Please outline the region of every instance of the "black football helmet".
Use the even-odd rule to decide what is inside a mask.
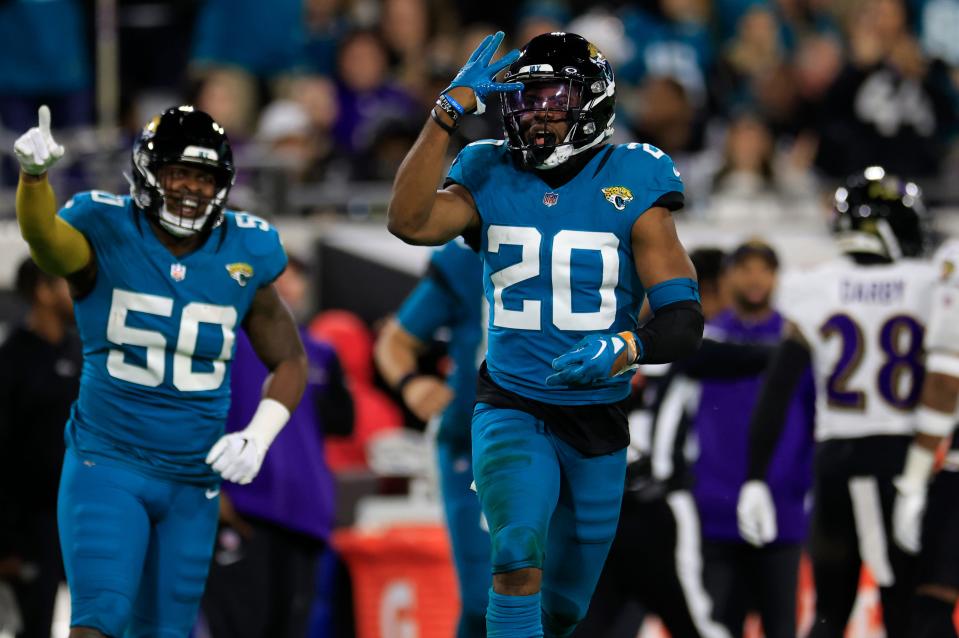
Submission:
[[[582,37],[571,33],[555,32],[537,36],[523,47],[520,55],[507,70],[503,82],[522,82],[523,90],[501,93],[501,105],[507,144],[526,168],[553,169],[573,156],[601,143],[613,133],[615,83],[612,67],[597,47]],[[564,138],[559,140],[547,125],[551,122],[564,121],[568,127]]]
[[[929,217],[919,188],[916,184],[888,174],[882,167],[872,166],[849,177],[845,185],[838,188],[835,195],[832,226],[841,250],[864,262],[890,262],[902,257],[918,257],[924,253],[929,243]]]
[[[209,114],[185,105],[168,109],[147,123],[133,145],[131,194],[138,207],[155,218],[166,231],[180,237],[191,235],[211,228],[221,223],[227,198],[235,177],[232,148],[224,130]],[[194,198],[198,213],[193,216],[186,216],[171,211],[180,210],[185,194],[166,192],[158,176],[159,168],[170,164],[194,165],[210,171],[215,181],[215,193],[211,199]]]

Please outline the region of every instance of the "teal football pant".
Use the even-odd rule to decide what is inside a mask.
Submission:
[[[58,506],[59,531],[66,574],[71,595],[71,627],[92,627],[112,638],[187,638],[195,620],[213,550],[218,518],[218,496],[204,487],[159,479],[128,468],[82,457],[69,448],[65,456],[60,486]]]
[[[472,427],[474,476],[483,511],[490,529],[492,550],[491,560],[493,574],[532,567],[543,569],[542,614],[544,635],[551,638],[568,636],[585,614],[616,531],[624,485],[626,462],[626,448],[607,455],[587,457],[552,434],[544,422],[525,412],[478,403],[475,410]]]

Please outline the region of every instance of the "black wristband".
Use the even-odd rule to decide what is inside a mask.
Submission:
[[[407,385],[414,379],[422,375],[419,372],[414,370],[407,373],[394,385],[394,390],[399,397],[402,398],[403,391],[406,385]]]
[[[430,115],[432,120],[449,135],[452,136],[456,129],[455,126],[451,126],[442,121],[435,108],[431,110]]]

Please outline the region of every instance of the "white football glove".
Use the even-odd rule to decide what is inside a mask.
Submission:
[[[49,108],[45,104],[38,109],[38,126],[31,128],[17,139],[14,145],[14,152],[23,171],[31,175],[40,175],[44,173],[64,155],[64,147],[56,143],[52,136],[50,128],[51,116]]]
[[[919,552],[921,544],[921,524],[926,502],[926,493],[924,486],[917,489],[905,489],[897,484],[898,493],[894,503],[893,514],[893,532],[896,543],[907,553],[915,554]]]
[[[893,482],[897,490],[897,496],[894,503],[892,522],[894,540],[905,551],[912,554],[918,553],[921,543],[921,530],[922,516],[925,508],[927,484],[933,472],[935,460],[934,451],[913,443],[908,450],[902,474],[895,478]]]
[[[211,449],[206,459],[207,463],[226,480],[240,484],[249,484],[258,473],[265,455],[265,450],[259,450],[256,441],[242,432],[236,432],[221,437]]]
[[[778,535],[775,505],[766,482],[756,480],[745,482],[740,492],[737,507],[737,515],[739,532],[743,539],[755,546],[760,547],[773,541]]]
[[[275,438],[290,417],[290,412],[284,405],[272,399],[262,399],[249,425],[244,430],[224,435],[212,447],[206,458],[206,463],[212,465],[212,469],[220,474],[223,479],[240,484],[249,484],[258,475],[267,451]]]

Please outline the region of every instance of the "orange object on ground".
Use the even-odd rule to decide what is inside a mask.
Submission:
[[[354,604],[358,638],[399,638],[410,636],[421,638],[449,638],[455,635],[460,606],[457,586],[447,533],[441,526],[397,526],[374,532],[366,532],[353,529],[336,530],[331,542],[347,564],[353,582]]]

